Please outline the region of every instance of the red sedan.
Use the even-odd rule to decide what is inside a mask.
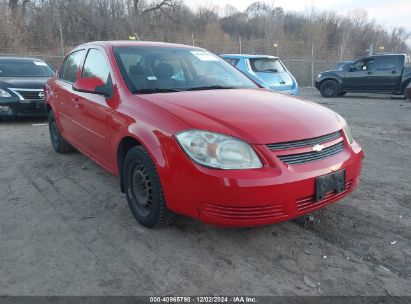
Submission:
[[[264,225],[287,220],[319,209],[348,195],[358,185],[363,156],[362,147],[353,139],[346,122],[340,115],[320,105],[263,89],[228,63],[206,50],[189,46],[149,42],[94,42],[79,46],[68,55],[56,76],[47,83],[46,91],[51,141],[55,150],[60,153],[70,152],[74,147],[120,178],[121,191],[125,192],[131,210],[138,222],[148,228],[167,223],[178,213],[199,219],[204,222],[229,227],[246,227]]]

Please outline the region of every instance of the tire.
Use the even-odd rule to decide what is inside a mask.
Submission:
[[[342,96],[346,95],[347,92],[340,92],[336,95],[338,96]]]
[[[141,146],[137,146],[130,149],[125,158],[122,175],[127,199],[131,211],[138,222],[142,225],[148,228],[163,226],[173,221],[175,217],[167,208],[159,176],[153,161],[147,151]]]
[[[326,80],[320,84],[320,92],[323,97],[331,98],[336,97],[339,93],[339,86],[337,82],[333,80]]]
[[[407,89],[408,87],[411,83],[407,83],[409,84],[405,85],[403,93],[405,100],[411,100],[411,96],[408,96],[407,93]]]
[[[50,111],[48,116],[48,120],[50,136],[51,142],[54,149],[57,153],[64,154],[72,152],[74,149],[62,136],[58,127],[57,122],[55,119],[54,112]]]

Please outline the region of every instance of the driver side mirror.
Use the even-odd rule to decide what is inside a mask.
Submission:
[[[349,66],[348,69],[349,72],[355,72],[356,70],[356,68],[352,66]]]
[[[112,95],[112,89],[109,85],[104,83],[100,78],[96,77],[90,77],[86,78],[81,78],[75,81],[73,85],[73,90],[80,92],[95,94],[102,95],[107,97],[111,97]]]

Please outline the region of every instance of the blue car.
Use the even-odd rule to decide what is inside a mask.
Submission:
[[[279,57],[264,55],[227,54],[222,54],[221,57],[240,70],[259,84],[264,87],[271,90],[284,92],[296,96],[300,95],[299,87],[297,81],[278,58]]]

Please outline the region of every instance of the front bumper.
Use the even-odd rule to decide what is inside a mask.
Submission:
[[[0,117],[42,117],[47,115],[47,110],[46,105],[44,100],[24,100],[22,101],[16,101],[0,102]]]
[[[261,169],[241,170],[219,170],[207,168],[194,164],[177,145],[170,141],[165,150],[165,155],[172,155],[172,159],[160,167],[159,171],[168,208],[172,211],[199,219],[203,222],[219,226],[232,227],[248,227],[266,225],[291,219],[319,209],[343,198],[353,191],[359,182],[359,178],[362,165],[363,152],[360,146],[355,142],[351,145],[345,144],[344,151],[336,155],[320,161],[297,165],[285,165],[273,155],[272,159],[266,160],[268,164]],[[323,201],[315,202],[315,177],[344,169],[346,173],[346,190],[340,193],[328,193]],[[255,146],[260,156],[271,154],[267,147],[263,145]]]
[[[320,88],[320,81],[316,80],[315,83],[315,88],[318,89]]]

